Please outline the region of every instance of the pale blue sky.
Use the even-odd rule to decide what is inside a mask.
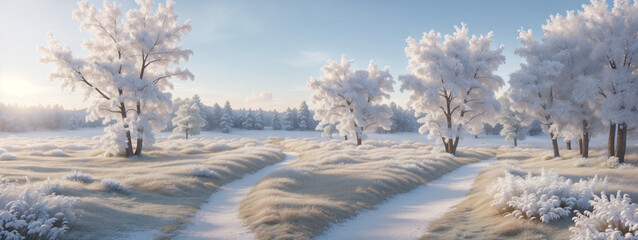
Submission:
[[[176,9],[181,20],[192,19],[192,31],[183,38],[182,44],[195,52],[185,65],[195,74],[195,82],[175,81],[174,97],[188,97],[198,93],[206,104],[230,100],[233,107],[275,109],[282,110],[289,106],[297,106],[301,100],[310,100],[311,91],[305,86],[311,76],[321,76],[320,68],[329,59],[339,59],[342,54],[355,61],[354,68],[365,68],[371,58],[381,66],[388,65],[395,79],[406,72],[407,59],[404,52],[406,38],[410,36],[419,39],[423,33],[431,29],[447,34],[453,32],[453,26],[465,21],[472,34],[484,34],[494,30],[495,47],[504,44],[507,62],[498,72],[504,79],[519,66],[521,59],[514,54],[514,49],[520,46],[516,38],[521,27],[533,29],[538,38],[541,33],[541,26],[551,14],[580,9],[584,0],[524,1],[477,1],[310,1],[279,0],[275,1],[177,1]],[[47,32],[51,31],[57,39],[70,45],[76,53],[81,54],[80,42],[90,36],[79,31],[79,23],[70,17],[76,6],[76,1],[23,0],[19,1],[0,0],[0,24],[2,31],[0,38],[0,101],[23,104],[60,104],[68,108],[84,108],[83,94],[60,90],[59,83],[48,81],[48,75],[54,68],[38,62],[40,55],[35,46],[47,44]],[[406,102],[408,95],[397,92],[400,86],[397,82],[392,100],[402,104]],[[123,12],[134,5],[133,1],[118,1],[124,4]],[[90,1],[100,6],[102,1]]]

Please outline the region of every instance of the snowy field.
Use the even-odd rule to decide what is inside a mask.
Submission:
[[[157,134],[158,143],[141,158],[107,158],[98,156],[102,153],[97,136],[103,135],[102,128],[0,134],[0,148],[4,149],[2,176],[13,185],[3,185],[3,189],[13,189],[18,192],[27,191],[25,177],[29,178],[29,184],[42,190],[44,194],[54,193],[67,199],[69,207],[62,211],[73,210],[73,228],[64,236],[71,239],[99,237],[103,239],[152,239],[160,237],[183,239],[220,239],[231,238],[246,239],[301,238],[344,239],[367,232],[381,231],[387,233],[380,238],[418,238],[427,232],[426,238],[438,238],[457,229],[439,227],[457,218],[458,204],[467,206],[466,210],[487,212],[489,221],[503,223],[506,227],[496,224],[498,228],[513,229],[524,238],[530,238],[524,230],[530,224],[557,236],[569,236],[568,225],[563,219],[557,227],[524,222],[514,226],[490,207],[484,186],[492,184],[501,175],[504,163],[539,174],[539,168],[550,167],[571,178],[590,177],[598,173],[609,176],[613,191],[621,190],[638,199],[638,189],[629,186],[635,181],[629,166],[620,170],[600,169],[603,158],[593,157],[585,168],[578,168],[577,151],[564,151],[564,143],[560,146],[564,157],[558,160],[543,160],[551,154],[549,136],[531,136],[514,148],[500,136],[466,136],[461,141],[457,158],[442,152],[442,146],[423,135],[415,133],[373,134],[359,147],[336,136],[332,139],[323,137],[316,131],[235,130],[230,133],[204,132],[188,140],[166,133]],[[487,166],[484,160],[497,155],[502,159],[509,159],[491,167],[475,181],[473,176],[481,170],[470,166]],[[603,155],[604,137],[592,139],[593,156]],[[283,150],[299,155],[299,160],[277,163],[284,158]],[[444,199],[427,199],[426,195],[440,195],[449,192]],[[637,156],[629,154],[627,159],[634,164]],[[497,231],[486,236],[498,238],[502,233]],[[470,193],[471,199],[463,197],[473,183]],[[630,142],[630,154],[636,147],[635,142]],[[21,198],[15,194],[9,198]]]

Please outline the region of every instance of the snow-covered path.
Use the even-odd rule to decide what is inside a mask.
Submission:
[[[277,164],[266,167],[259,171],[225,185],[218,191],[214,193],[196,214],[191,224],[173,239],[251,239],[255,239],[254,234],[247,228],[239,217],[239,213],[238,209],[240,201],[245,198],[251,189],[263,178],[269,174],[298,159],[298,154],[293,152],[285,152],[286,156],[285,160]]]
[[[452,207],[460,202],[469,191],[478,173],[495,161],[495,157],[484,161],[466,165],[436,180],[415,189],[405,194],[399,195],[378,206],[376,209],[363,212],[353,219],[334,226],[316,239],[328,240],[333,239],[416,239],[426,233],[427,227],[431,221],[440,217]]]

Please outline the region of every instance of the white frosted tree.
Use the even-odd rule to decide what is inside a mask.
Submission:
[[[389,119],[393,114],[388,106],[381,103],[384,99],[390,99],[389,93],[394,91],[393,86],[394,82],[387,66],[381,71],[371,60],[367,70],[350,70],[352,60],[347,60],[344,54],[340,63],[330,60],[327,65],[320,68],[324,75],[319,78],[312,77],[307,85],[313,90],[312,101],[318,104],[314,119],[320,121],[319,126],[334,124],[340,135],[347,136],[354,136],[358,147],[365,137],[365,133],[372,132],[379,128],[389,130],[391,123]]]
[[[524,122],[525,114],[521,112],[512,111],[509,106],[511,106],[510,101],[507,97],[501,97],[500,102],[502,107],[502,111],[497,117],[497,121],[503,125],[503,128],[500,133],[501,136],[504,136],[506,141],[513,141],[515,147],[517,146],[518,140],[524,140],[528,133],[529,129],[522,124]]]
[[[223,133],[229,133],[231,130],[232,125],[233,127],[233,121],[230,114],[226,113],[224,113],[221,118],[219,127]]]
[[[277,111],[276,110],[273,114],[272,121],[272,126],[273,130],[280,130],[282,129],[282,125],[281,120]]]
[[[590,4],[583,5],[583,9],[575,14],[581,21],[581,25],[571,25],[575,28],[580,27],[584,32],[583,43],[591,45],[591,59],[594,63],[604,67],[594,83],[599,95],[603,97],[602,104],[596,109],[600,109],[600,117],[605,123],[609,124],[608,155],[617,157],[622,164],[624,160],[626,149],[626,140],[629,129],[638,127],[638,79],[636,73],[638,66],[638,11],[637,3],[626,0],[614,1],[614,5],[610,8],[605,0],[592,0]]]
[[[310,112],[307,105],[306,101],[302,101],[299,108],[298,119],[298,126],[299,130],[304,131],[308,129],[310,120]]]
[[[247,130],[253,129],[255,128],[254,123],[255,125],[255,117],[252,110],[248,110],[245,114],[243,119],[242,128],[245,129],[249,129]]]
[[[101,10],[85,1],[78,2],[79,9],[73,12],[73,18],[81,21],[80,29],[94,36],[84,41],[82,47],[88,54],[83,57],[75,57],[68,46],[62,45],[51,36],[47,47],[38,47],[43,54],[42,62],[55,64],[56,69],[50,76],[52,80],[59,80],[63,87],[73,90],[80,89],[87,99],[93,99],[88,109],[87,121],[103,118],[104,123],[115,121],[115,123],[105,128],[106,135],[102,139],[107,147],[107,154],[141,155],[145,140],[146,146],[151,146],[154,141],[153,132],[164,129],[171,110],[171,94],[167,91],[173,87],[169,80],[174,77],[183,80],[191,80],[195,77],[187,69],[179,67],[182,61],[187,61],[193,51],[183,48],[180,42],[181,36],[191,30],[190,20],[179,24],[174,8],[174,3],[170,1],[156,6],[153,1],[137,0],[138,8],[129,10],[122,18],[121,6],[115,3],[103,2]],[[136,139],[136,149],[133,148],[133,139]]]
[[[261,109],[259,109],[255,117],[254,125],[254,129],[259,130],[263,130],[264,128],[264,119],[263,110]]]
[[[282,129],[289,131],[295,130],[294,129],[294,117],[291,109],[289,108],[288,108],[284,115],[284,116],[281,123],[282,127]]]
[[[183,132],[185,134],[185,138],[188,139],[189,135],[196,135],[200,134],[201,128],[205,126],[205,122],[201,115],[200,108],[195,102],[191,104],[184,104],[177,110],[176,115],[172,120],[173,126],[176,126],[173,130],[174,133],[179,133]]]
[[[510,84],[509,96],[512,100],[512,110],[527,113],[531,120],[535,120],[543,125],[543,130],[549,133],[552,143],[555,158],[560,156],[557,139],[560,134],[556,125],[556,115],[560,110],[557,106],[559,99],[558,95],[559,91],[557,88],[562,64],[554,60],[555,53],[551,51],[544,45],[535,40],[531,30],[525,31],[521,29],[518,38],[523,46],[514,51],[525,60],[520,69],[510,75],[509,86]]]
[[[423,125],[418,129],[421,134],[429,132],[429,138],[436,138],[442,141],[448,153],[455,154],[462,134],[467,133],[475,135],[483,131],[483,123],[493,123],[495,114],[500,110],[500,103],[495,99],[494,91],[498,90],[504,83],[501,77],[494,73],[505,60],[502,52],[505,47],[491,48],[492,41],[492,31],[485,36],[468,36],[469,30],[464,23],[460,28],[456,26],[454,35],[445,35],[442,43],[440,34],[432,30],[424,34],[420,42],[408,37],[405,51],[409,59],[408,68],[411,74],[398,77],[402,83],[401,90],[411,92],[409,103],[415,110],[417,114],[427,114],[418,120]]]

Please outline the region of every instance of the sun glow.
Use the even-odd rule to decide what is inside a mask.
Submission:
[[[29,81],[14,77],[2,77],[0,80],[0,101],[5,102],[9,102],[23,104],[28,104],[34,102],[42,101],[43,88]]]

